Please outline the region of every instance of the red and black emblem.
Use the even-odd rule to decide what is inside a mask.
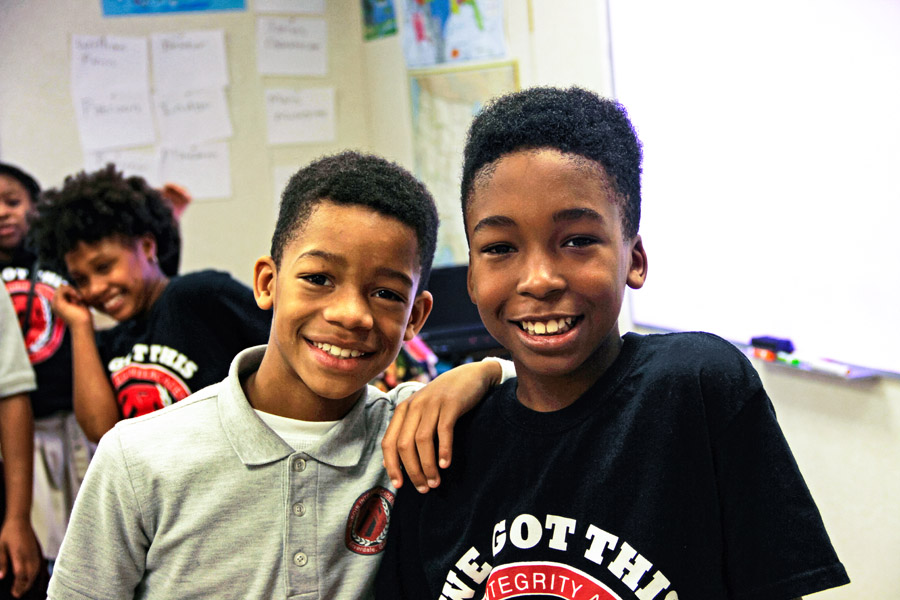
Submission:
[[[123,417],[131,418],[147,414],[181,400],[188,396],[191,392],[187,385],[176,375],[164,367],[158,365],[133,363],[112,374],[111,379],[116,390],[117,398]]]
[[[29,330],[23,333],[31,364],[38,364],[50,358],[59,348],[62,342],[66,328],[64,321],[59,317],[53,314],[51,308],[51,301],[55,292],[54,288],[42,282],[36,282],[34,290],[34,296],[31,308],[31,314]],[[21,326],[25,324],[29,290],[32,282],[25,280],[18,280],[7,283],[7,288],[16,310]]]
[[[356,553],[366,555],[373,555],[382,551],[385,545],[391,513],[395,495],[384,487],[376,487],[360,495],[355,502],[349,514],[346,530],[345,543],[350,550]]]

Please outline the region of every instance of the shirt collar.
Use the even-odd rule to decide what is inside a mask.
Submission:
[[[218,411],[225,433],[238,456],[245,465],[261,465],[278,461],[289,456],[295,452],[283,439],[272,431],[256,414],[245,395],[240,380],[259,368],[266,349],[264,345],[246,349],[239,353],[232,361],[227,378],[223,383],[218,400]],[[352,467],[359,463],[366,445],[368,425],[365,408],[369,400],[382,395],[377,389],[369,386],[347,415],[324,436],[318,444],[303,452],[318,461],[338,467]]]

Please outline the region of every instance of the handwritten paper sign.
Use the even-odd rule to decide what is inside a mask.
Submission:
[[[76,115],[82,146],[86,150],[101,150],[121,148],[151,144],[155,141],[155,135],[150,106],[149,93],[145,91],[119,91],[106,94],[87,94],[74,97]]]
[[[108,91],[125,90],[149,90],[147,40],[143,37],[91,36],[73,35],[71,43],[71,82],[74,95],[97,93],[98,90]]]
[[[84,160],[84,169],[89,172],[95,171],[103,168],[110,163],[114,164],[117,170],[123,172],[125,176],[139,176],[145,179],[149,185],[158,188],[162,185],[160,166],[160,156],[158,152],[124,150],[122,151],[102,151],[85,153]]]
[[[226,141],[187,147],[162,147],[161,152],[161,170],[163,181],[176,183],[189,189],[194,199],[226,198],[232,195],[231,182],[229,149]]]
[[[228,86],[229,80],[225,48],[225,36],[223,30],[210,30],[160,34],[154,34],[151,39],[155,92],[181,92],[199,89],[209,89]]]
[[[268,143],[273,144],[286,144],[331,142],[335,140],[335,88],[302,89],[301,90],[279,89],[266,90],[266,105],[268,132]]]
[[[261,13],[306,14],[324,14],[325,6],[325,0],[256,0],[255,5],[256,11]]]
[[[177,92],[158,94],[154,98],[158,125],[161,139],[165,144],[193,144],[230,138],[234,132],[229,118],[225,93],[222,88],[211,90],[205,90],[183,93]]]
[[[327,29],[325,19],[294,17],[290,18],[260,17],[257,21],[257,65],[260,73],[271,75],[292,75],[325,76],[327,72]]]

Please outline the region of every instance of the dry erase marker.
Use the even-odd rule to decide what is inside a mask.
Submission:
[[[843,377],[847,377],[850,373],[850,369],[845,365],[825,360],[807,360],[805,359],[801,361],[803,367],[805,367],[817,372],[821,372]]]

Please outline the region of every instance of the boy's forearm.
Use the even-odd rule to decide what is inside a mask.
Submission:
[[[93,329],[90,325],[80,324],[70,328],[72,340],[73,380],[73,407],[79,424],[89,439],[96,442],[120,420],[119,410],[114,397],[113,390],[102,363],[96,343]]]
[[[0,449],[3,457],[6,492],[6,520],[29,520],[32,500],[33,458],[33,418],[29,399],[26,393],[0,399]]]

